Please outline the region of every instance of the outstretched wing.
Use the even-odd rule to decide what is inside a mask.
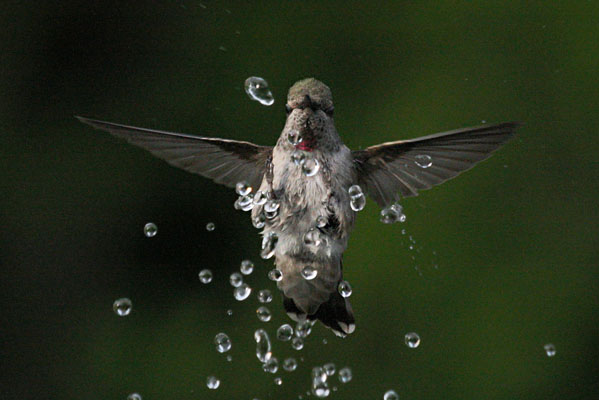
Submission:
[[[444,182],[471,168],[479,162],[487,158],[513,136],[515,129],[521,124],[513,122],[461,129],[422,137],[410,140],[391,142],[369,147],[363,150],[353,152],[354,159],[359,179],[359,183],[381,207],[388,206],[403,197],[417,196],[419,190],[424,190]]]
[[[256,188],[260,186],[265,170],[266,162],[272,151],[271,147],[256,145],[248,142],[202,137],[170,132],[140,128],[91,119],[77,116],[80,121],[98,129],[104,130],[135,145],[143,148],[172,165],[193,173],[209,178],[220,184],[234,188],[237,182],[244,181]]]

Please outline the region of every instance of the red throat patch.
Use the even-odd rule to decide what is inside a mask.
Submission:
[[[315,146],[315,141],[314,139],[308,140],[304,139],[304,140],[296,145],[296,149],[298,149],[304,151],[312,152],[314,150]]]

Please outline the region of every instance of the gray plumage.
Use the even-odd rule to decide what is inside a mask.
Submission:
[[[287,101],[288,118],[275,147],[260,146],[247,142],[203,137],[139,128],[79,117],[80,121],[113,134],[147,150],[171,164],[231,187],[242,181],[263,192],[279,204],[278,214],[272,219],[266,219],[262,235],[276,235],[275,262],[283,277],[277,284],[283,295],[283,304],[288,314],[295,320],[318,319],[340,336],[352,333],[355,327],[353,312],[349,301],[338,293],[338,285],[342,278],[342,259],[356,214],[350,207],[349,187],[357,183],[383,208],[404,197],[415,196],[418,192],[444,182],[487,158],[513,135],[517,122],[462,129],[404,141],[385,143],[353,152],[344,145],[334,126],[332,97],[329,87],[312,78],[297,82],[290,90]],[[306,176],[291,157],[298,149],[317,161],[320,168],[314,176]],[[311,229],[324,240],[320,246],[305,241],[304,237]],[[305,267],[314,268],[317,272],[315,279],[307,280],[301,275]],[[263,218],[265,205],[254,205],[252,219]],[[419,164],[419,157],[430,157],[431,165],[424,168]],[[290,134],[299,136],[304,140],[293,145],[288,139]],[[327,222],[316,227],[317,217]]]

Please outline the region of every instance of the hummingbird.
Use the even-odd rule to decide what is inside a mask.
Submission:
[[[355,318],[348,296],[340,289],[343,282],[342,259],[357,213],[364,205],[364,194],[368,195],[384,210],[397,212],[399,198],[417,196],[418,192],[447,181],[487,158],[513,136],[518,123],[510,122],[460,129],[407,140],[388,142],[353,151],[344,144],[335,127],[332,93],[328,86],[312,77],[297,82],[290,88],[285,107],[287,116],[283,130],[274,147],[254,144],[249,142],[198,136],[129,126],[77,116],[80,121],[141,147],[170,164],[237,190],[240,195],[236,207],[251,211],[252,225],[262,229],[262,258],[275,258],[274,279],[282,295],[285,311],[294,320],[300,322],[319,320],[337,335],[343,337],[355,331]]]

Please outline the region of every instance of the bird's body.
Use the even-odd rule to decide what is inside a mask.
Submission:
[[[311,77],[298,82],[290,89],[287,101],[287,121],[275,147],[269,147],[223,139],[208,138],[132,127],[78,117],[81,121],[110,132],[148,150],[173,165],[204,176],[231,187],[245,181],[255,194],[251,208],[254,226],[263,228],[263,258],[274,257],[276,267],[283,277],[276,284],[282,292],[286,311],[295,320],[318,319],[340,336],[352,333],[355,327],[350,301],[339,293],[338,286],[342,279],[342,258],[356,217],[349,188],[358,184],[382,207],[390,207],[402,196],[416,196],[417,192],[450,179],[484,159],[511,137],[518,124],[510,123],[470,128],[428,136],[412,140],[386,143],[353,152],[344,145],[334,126],[332,97],[329,87]],[[246,202],[252,199],[244,194]]]

